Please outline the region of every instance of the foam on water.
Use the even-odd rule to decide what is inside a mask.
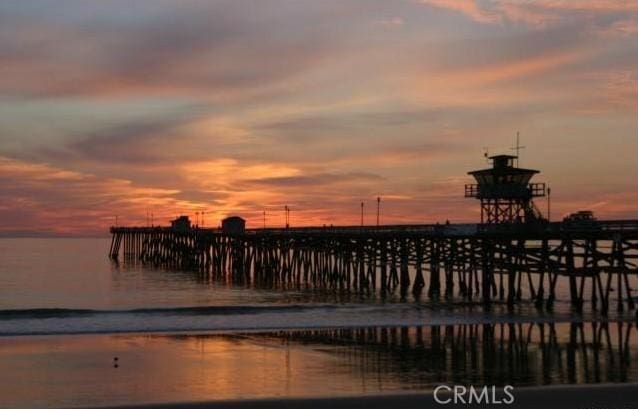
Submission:
[[[349,304],[343,305],[251,305],[224,307],[214,306],[202,307],[113,310],[34,309],[0,311],[0,336],[111,333],[227,331],[231,330],[242,331],[307,328],[362,327],[449,325],[465,323],[528,322],[566,322],[587,319],[566,314],[546,314],[527,312],[507,313],[500,309],[490,312],[477,308],[444,309],[413,305],[392,304],[366,305]]]

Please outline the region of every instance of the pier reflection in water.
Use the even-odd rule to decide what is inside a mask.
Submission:
[[[3,337],[0,341],[0,394],[6,407],[16,408],[90,406],[269,397],[331,396],[430,390],[441,384],[534,386],[539,385],[638,382],[638,344],[635,323],[582,323],[569,324],[495,323],[444,326],[294,330],[262,332],[100,335],[39,337]],[[113,367],[114,357],[118,357],[118,368]]]
[[[579,384],[619,382],[634,382],[638,380],[638,343],[636,339],[636,326],[631,323],[606,323],[595,322],[566,324],[544,323],[513,323],[456,325],[450,326],[375,328],[290,331],[253,336],[280,340],[286,344],[302,344],[338,357],[336,370],[351,372],[360,376],[378,380],[380,389],[385,382],[388,388],[415,389],[427,388],[440,383],[514,385]]]

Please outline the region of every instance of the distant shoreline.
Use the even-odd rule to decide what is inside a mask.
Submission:
[[[40,233],[26,233],[22,234],[18,233],[12,233],[4,234],[0,233],[0,239],[110,239],[109,235],[65,235]]]

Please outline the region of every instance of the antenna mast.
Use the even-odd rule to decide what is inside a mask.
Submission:
[[[520,145],[520,136],[518,131],[517,130],[516,137],[516,145],[510,149],[515,151],[516,153],[516,167],[519,167],[519,164],[520,150],[525,149],[526,147]]]

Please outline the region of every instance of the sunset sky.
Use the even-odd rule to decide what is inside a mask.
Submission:
[[[600,0],[252,0],[207,1],[185,0],[5,0],[0,3],[0,235],[27,234],[104,235],[117,214],[120,224],[146,225],[147,212],[153,212],[156,225],[178,215],[206,211],[205,225],[215,225],[227,214],[247,217],[249,227],[261,227],[264,209],[269,227],[284,224],[284,205],[291,206],[291,225],[358,224],[361,200],[365,202],[366,223],[375,224],[376,198],[380,194],[382,223],[474,222],[480,217],[478,204],[463,197],[463,184],[473,182],[466,172],[484,167],[483,147],[494,153],[510,153],[518,130],[522,141],[521,165],[543,171],[536,179],[552,186],[553,219],[582,208],[594,210],[599,218],[638,218],[638,1]]]

